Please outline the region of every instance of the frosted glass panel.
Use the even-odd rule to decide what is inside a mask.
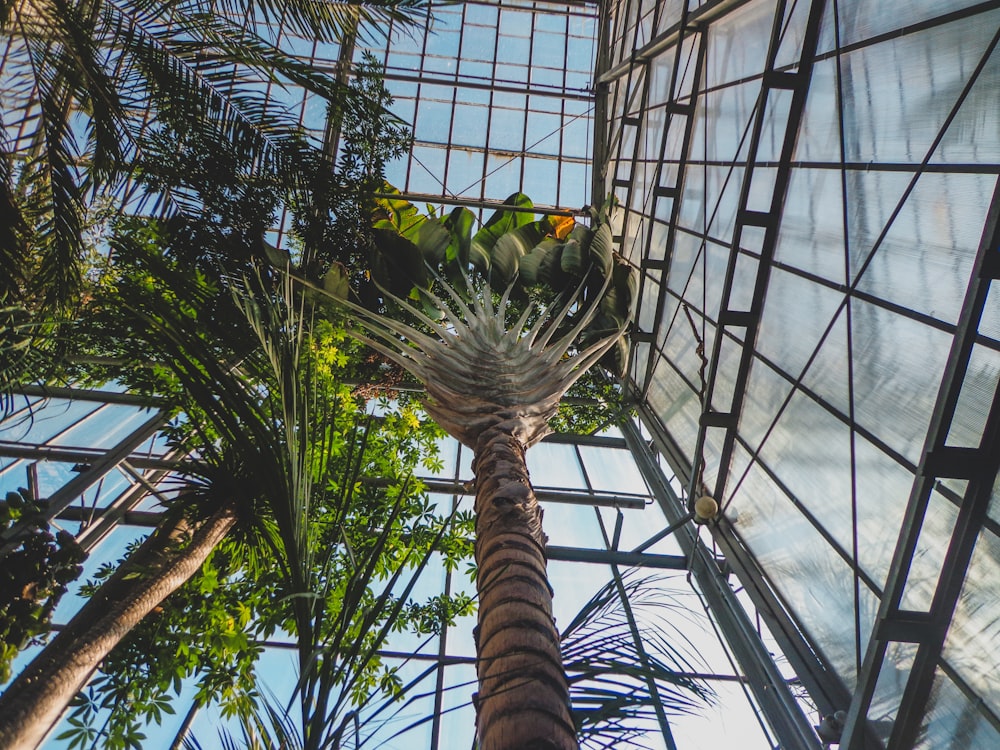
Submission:
[[[944,333],[870,304],[855,300],[853,304],[853,369],[857,421],[912,462],[917,463],[935,401],[951,339]]]
[[[947,662],[958,674],[986,703],[991,710],[1000,712],[1000,685],[995,678],[1000,668],[1000,654],[995,646],[1000,635],[1000,601],[996,585],[1000,571],[1000,540],[991,531],[981,531],[976,545],[969,573],[959,598],[954,619],[945,643],[944,656]]]
[[[769,467],[779,481],[838,543],[843,554],[851,555],[853,527],[851,465],[851,441],[849,428],[807,396],[795,393],[779,419],[776,428],[760,450],[761,459]]]
[[[770,580],[834,668],[849,684],[854,680],[859,645],[855,640],[855,614],[852,606],[837,606],[837,603],[854,602],[854,581],[849,564],[836,554],[815,528],[794,506],[757,465],[750,468],[739,492],[731,502],[727,517],[736,514],[735,528],[764,567]],[[862,609],[859,615],[862,638],[867,638],[879,603],[867,588],[861,586]]]
[[[879,161],[918,163],[932,152],[932,145],[1000,22],[1000,14],[993,12],[892,39],[881,44],[865,47],[842,56],[843,103],[847,160],[861,162]],[[977,158],[970,132],[963,138],[956,138],[936,153],[935,158],[942,161],[971,161]],[[988,153],[997,141],[996,124],[998,115],[995,107],[978,110],[979,123],[971,119],[966,127],[982,127]],[[990,89],[987,79],[982,95],[996,101],[996,88]],[[991,70],[989,78],[997,74]]]
[[[775,6],[774,0],[757,0],[741,8],[713,26],[709,35],[709,47],[706,65],[706,77],[709,86],[714,86],[759,74],[763,71]]]
[[[825,345],[827,329],[835,318],[843,302],[843,295],[785,271],[777,269],[771,272],[758,339],[758,350],[767,358],[795,378],[802,374],[814,352]]]
[[[846,274],[846,262],[844,244],[844,221],[841,176],[837,171],[796,169],[792,172],[782,221],[775,250],[775,259],[826,279],[843,284]]]
[[[868,227],[863,239],[857,233],[852,239],[860,244],[853,247],[852,255],[857,259],[863,251],[866,257],[887,224],[888,230],[858,281],[859,266],[855,264],[858,289],[950,323],[957,321],[973,261],[981,240],[994,177],[982,175],[924,173],[917,181],[891,224],[881,218]],[[849,196],[853,201],[865,200],[881,180],[871,181],[865,172],[854,175],[849,188]]]

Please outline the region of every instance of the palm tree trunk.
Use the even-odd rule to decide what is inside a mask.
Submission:
[[[502,422],[480,434],[475,453],[477,537],[475,551],[478,566],[479,622],[477,629],[479,692],[475,700],[477,711],[477,732],[481,750],[565,750],[578,748],[559,644],[559,637],[552,615],[552,591],[547,578],[542,512],[530,484],[525,459],[525,447]]]
[[[69,702],[81,690],[102,660],[144,617],[193,575],[236,522],[234,506],[226,505],[192,530],[190,523],[183,519],[154,532],[82,608],[67,625],[7,688],[0,698],[0,747],[4,750],[27,750],[37,747],[56,724]],[[178,548],[178,542],[188,539],[187,545]],[[136,578],[136,570],[144,574]]]

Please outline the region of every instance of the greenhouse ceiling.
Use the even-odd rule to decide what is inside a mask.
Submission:
[[[639,304],[621,388],[635,416],[591,436],[555,435],[528,451],[529,468],[544,508],[557,626],[566,625],[605,584],[641,627],[660,629],[685,647],[687,673],[716,696],[684,713],[669,695],[647,716],[636,741],[651,747],[888,750],[1000,747],[1000,693],[996,681],[1000,610],[994,583],[1000,573],[1000,305],[991,284],[1000,274],[1000,2],[880,0],[611,0],[601,3],[514,0],[436,5],[416,30],[389,23],[341,42],[308,38],[275,17],[262,32],[278,49],[341,77],[369,55],[382,66],[394,113],[413,130],[413,149],[387,166],[386,179],[417,206],[470,207],[482,222],[511,193],[527,193],[539,214],[583,216],[611,194],[615,247],[639,275]],[[84,579],[156,525],[181,455],[171,452],[159,403],[111,385],[93,388],[25,385],[0,430],[0,491],[27,485],[88,552]],[[370,746],[466,749],[474,743],[475,615],[467,615],[431,636],[393,634],[381,657],[415,685],[412,699],[371,725]],[[196,709],[194,681],[183,683],[172,714],[144,728],[143,748],[178,748],[185,737],[214,748],[224,717],[217,703]],[[442,439],[440,461],[420,473],[439,514],[470,509],[471,456],[458,442]],[[299,87],[262,79],[258,88],[320,143],[330,136],[325,105]],[[296,683],[288,637],[279,632],[263,646],[260,670],[268,690],[285,697]],[[467,573],[435,558],[417,584],[420,596],[472,591]],[[694,502],[705,495],[718,501],[719,515],[695,524]],[[289,246],[290,217],[282,214],[267,239],[280,249]],[[65,717],[45,747],[68,747],[72,717]],[[83,601],[73,592],[61,603],[54,620],[64,624]],[[634,583],[651,580],[650,608]]]

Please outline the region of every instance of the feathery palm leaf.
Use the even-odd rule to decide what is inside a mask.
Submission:
[[[1,72],[4,145],[15,166],[5,185],[21,185],[21,212],[38,231],[32,261],[11,253],[11,244],[0,242],[0,248],[28,279],[30,295],[50,307],[70,303],[78,295],[82,281],[83,237],[88,205],[97,195],[112,193],[119,204],[127,198],[126,186],[133,164],[144,154],[148,138],[165,126],[199,128],[212,139],[239,145],[255,173],[284,175],[292,191],[307,192],[321,144],[307,142],[294,116],[282,113],[262,92],[267,83],[302,88],[335,105],[347,95],[345,83],[303,63],[268,39],[267,22],[283,23],[286,29],[311,39],[344,41],[361,23],[387,21],[405,25],[426,16],[426,4],[415,0],[393,0],[344,4],[313,0],[266,0],[249,4],[214,4],[201,1],[97,0],[77,5],[60,0],[19,0],[0,7],[0,39],[12,41]]]
[[[326,747],[345,724],[379,661],[376,653],[400,622],[417,581],[449,529],[450,520],[433,521],[428,507],[418,501],[420,485],[402,477],[395,486],[393,502],[359,496],[360,478],[369,468],[374,418],[356,426],[347,437],[335,434],[342,394],[325,391],[309,352],[310,321],[302,298],[294,296],[290,276],[276,288],[262,275],[233,280],[232,305],[254,338],[241,354],[222,358],[216,342],[197,333],[191,323],[196,310],[212,305],[215,287],[184,275],[156,256],[144,259],[160,281],[159,288],[185,288],[183,305],[173,295],[141,293],[128,301],[142,336],[150,341],[187,395],[188,430],[197,432],[202,461],[189,469],[204,476],[215,495],[246,498],[241,516],[278,562],[286,594],[280,605],[293,613],[286,627],[298,637],[300,682],[295,694],[299,735],[288,734],[273,705],[244,725],[245,736],[262,743],[301,740],[305,747]],[[187,493],[183,501],[211,507],[204,494]],[[322,525],[316,527],[314,503],[322,503]]]
[[[691,677],[696,652],[669,617],[683,610],[664,594],[663,579],[656,577],[638,577],[633,570],[623,574],[621,583],[613,579],[597,592],[562,633],[562,650],[570,686],[570,693],[582,746],[591,748],[642,747],[642,737],[656,731],[658,706],[673,714],[692,712],[711,698],[712,693],[703,683]],[[643,643],[641,650],[636,643],[637,637]]]

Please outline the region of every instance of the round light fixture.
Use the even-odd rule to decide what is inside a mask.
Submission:
[[[694,519],[696,523],[703,524],[715,518],[719,512],[719,506],[717,501],[709,495],[703,495],[696,500],[694,507]]]

